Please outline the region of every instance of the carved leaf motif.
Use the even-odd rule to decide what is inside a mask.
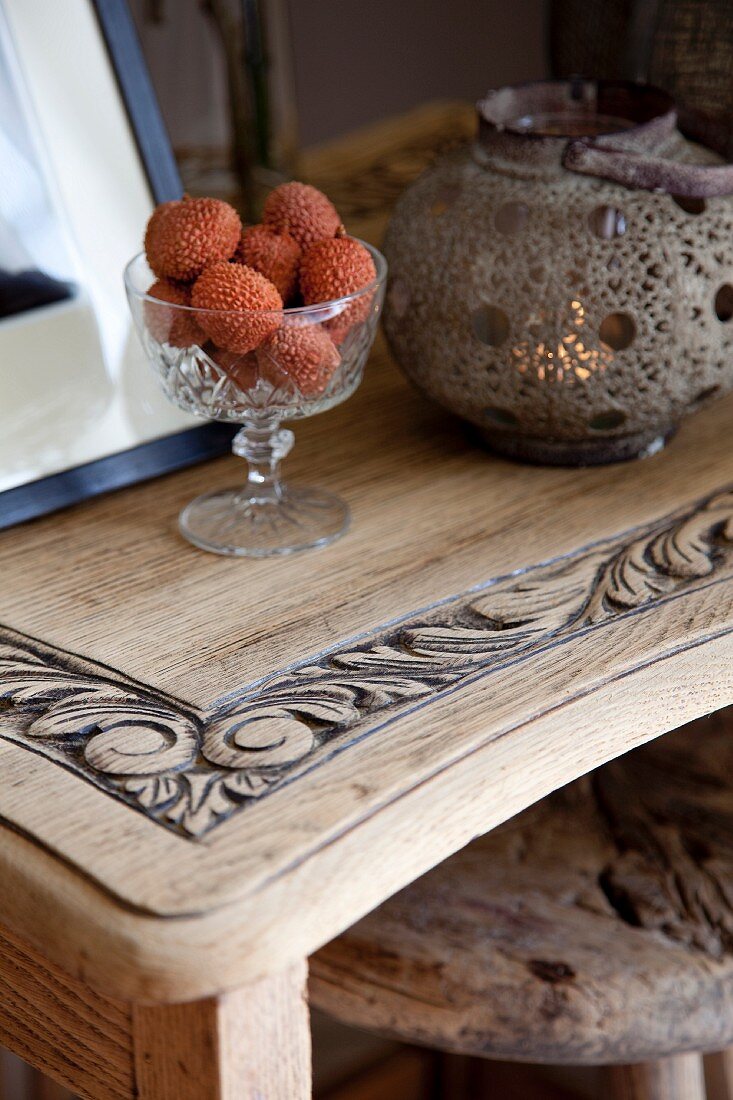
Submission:
[[[0,698],[20,706],[43,706],[73,695],[121,697],[123,693],[110,683],[80,676],[62,669],[47,666],[22,650],[14,654],[12,647],[2,646],[0,650]]]
[[[98,771],[112,775],[137,775],[162,773],[170,769],[184,766],[194,759],[198,750],[198,731],[193,722],[184,715],[125,694],[121,691],[116,693],[83,693],[51,706],[27,726],[26,736],[33,738],[67,738],[71,736],[88,735],[83,753],[89,764]]]
[[[313,731],[306,723],[290,716],[287,711],[277,707],[260,707],[238,715],[234,714],[209,726],[205,733],[202,751],[207,760],[219,766],[229,768],[258,768],[292,764],[301,759],[314,748],[315,742]]]
[[[486,656],[520,650],[536,643],[539,638],[552,635],[564,628],[581,614],[602,555],[602,551],[590,552],[584,558],[536,570],[531,577],[511,577],[491,587],[486,594],[470,601],[468,608],[484,620],[484,624],[474,628],[441,624],[408,631],[403,635],[410,649],[420,655],[456,657],[466,661],[481,662]]]
[[[485,596],[472,602],[473,609],[493,624],[494,628],[508,634],[525,630],[533,634],[553,632],[565,625],[578,614],[587,596],[603,554],[603,550],[595,550],[583,557],[533,571],[531,575],[518,578],[509,578],[489,589]]]
[[[225,774],[196,772],[177,776],[176,802],[165,811],[168,820],[178,825],[188,834],[195,837],[202,836],[220,821],[226,819],[237,805],[266,793],[280,778],[279,774],[270,775],[242,770]]]
[[[254,767],[268,767],[295,763],[313,749],[316,743],[314,732],[308,721],[320,726],[341,727],[352,724],[360,714],[354,703],[355,691],[351,686],[326,681],[270,687],[269,704],[263,707],[261,698],[246,702],[229,711],[224,717],[211,721],[206,729],[202,751],[206,758],[217,765],[231,768]]]
[[[139,805],[148,810],[159,809],[178,799],[180,792],[180,784],[177,776],[165,776],[150,777],[146,776],[127,780],[122,784],[122,789],[132,794]]]
[[[663,572],[657,572],[647,557],[649,547],[646,542],[635,543],[610,563],[593,595],[588,611],[588,621],[597,622],[608,616],[609,612],[632,609],[673,589],[674,578]]]
[[[706,577],[713,572],[720,544],[730,543],[733,539],[733,494],[727,493],[714,499],[701,509],[658,532],[638,538],[611,559],[603,571],[590,601],[586,618],[590,622],[598,622],[619,610],[633,609],[680,588],[687,582]]]
[[[408,698],[418,698],[429,693],[434,689],[428,684],[420,681],[403,678],[387,677],[370,679],[360,675],[358,679],[349,684],[360,707],[373,708],[385,707],[398,700]]]
[[[718,531],[724,542],[733,539],[733,494],[725,494],[710,502],[703,510],[695,513],[675,527],[663,532],[650,542],[649,555],[656,568],[678,578],[697,578],[709,575],[714,570],[714,552],[713,539]]]
[[[118,702],[108,696],[101,698],[84,694],[56,704],[33,721],[26,731],[26,736],[40,738],[95,734],[85,743],[84,756],[92,767],[109,774],[150,774],[185,765],[194,759],[198,748],[198,737],[195,725],[184,716],[149,703],[127,697],[122,692]]]
[[[178,790],[179,794],[177,801],[165,811],[166,818],[171,822],[179,825],[192,836],[202,835],[214,824],[232,810],[232,802],[227,798],[219,773],[191,773],[179,776]]]
[[[399,675],[410,673],[428,673],[433,665],[433,655],[422,655],[394,646],[376,645],[366,649],[332,655],[330,660],[333,667],[357,670],[373,670],[395,672]]]
[[[486,627],[478,629],[455,626],[433,626],[407,631],[404,636],[405,644],[420,656],[437,655],[444,657],[455,657],[468,661],[481,661],[488,653],[499,653],[525,644],[534,638],[535,634],[532,630],[515,629],[505,632],[499,628]]]
[[[0,701],[22,720],[12,722],[4,735],[17,742],[49,743],[48,751],[109,792],[133,802],[151,818],[199,838],[247,802],[260,798],[282,782],[293,768],[334,737],[390,706],[428,696],[507,655],[528,653],[547,640],[593,626],[699,582],[725,564],[730,569],[733,534],[733,493],[723,493],[688,515],[668,520],[625,542],[608,543],[581,554],[506,578],[479,593],[467,593],[424,615],[422,621],[385,628],[371,643],[328,653],[213,711],[206,722],[196,710],[142,686],[123,682],[88,662],[38,646],[0,628]]]
[[[244,797],[258,797],[263,794],[282,777],[278,774],[270,774],[252,771],[240,771],[222,776],[222,783],[228,794],[234,796],[235,800],[241,801]]]
[[[199,737],[196,723],[181,709],[162,704],[144,691],[78,672],[64,665],[55,666],[24,646],[0,644],[0,697],[13,705],[15,710],[31,717],[23,735],[34,740],[85,738],[84,755],[90,767],[107,775],[140,775],[162,773],[191,763],[197,754]]]
[[[694,517],[675,531],[663,533],[649,543],[648,556],[656,569],[674,577],[702,577],[710,574],[713,569],[711,547],[705,537],[709,530],[709,522],[702,528],[700,518]]]
[[[347,725],[359,715],[353,704],[353,691],[347,686],[324,682],[309,693],[301,691],[300,685],[296,685],[290,694],[285,697],[275,695],[274,702],[283,715],[298,714],[322,724],[331,725]]]
[[[144,710],[132,717],[127,709],[124,713],[98,713],[96,724],[101,732],[90,739],[85,746],[85,758],[93,768],[108,775],[142,775],[159,774],[188,765],[196,758],[198,747],[198,732],[193,724],[184,718]]]

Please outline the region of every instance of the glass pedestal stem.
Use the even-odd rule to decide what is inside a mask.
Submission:
[[[246,421],[233,440],[233,452],[248,461],[248,477],[245,485],[202,495],[191,502],[180,514],[179,523],[182,534],[197,547],[219,554],[260,558],[286,554],[331,543],[343,534],[349,524],[349,509],[343,501],[324,490],[290,485],[280,480],[279,465],[293,445],[294,437],[290,430],[281,428],[278,418],[252,417]]]
[[[270,505],[278,503],[282,498],[282,485],[279,474],[280,463],[292,448],[294,440],[292,431],[280,428],[278,420],[252,420],[246,422],[234,438],[232,448],[235,454],[246,459],[249,467],[246,487],[242,492],[242,499],[252,504]]]

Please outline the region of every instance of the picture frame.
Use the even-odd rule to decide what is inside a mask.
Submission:
[[[49,241],[56,234],[61,266],[68,261],[69,279],[56,279],[58,286],[71,288],[64,298],[0,317],[0,530],[112,490],[187,466],[229,451],[234,429],[230,425],[197,422],[171,406],[160,393],[134,333],[123,291],[122,270],[127,259],[141,248],[143,226],[156,203],[180,197],[183,188],[126,0],[0,0],[0,95],[17,96],[29,134],[20,134],[38,158],[32,166],[47,188]],[[6,203],[13,207],[13,170],[21,181],[32,178],[13,159],[19,146],[6,142],[9,192],[0,185],[0,220]]]

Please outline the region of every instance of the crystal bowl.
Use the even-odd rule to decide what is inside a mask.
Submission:
[[[125,271],[125,285],[132,315],[146,353],[166,396],[182,410],[197,417],[242,425],[233,442],[233,452],[249,461],[248,476],[244,486],[207,493],[188,504],[178,519],[183,536],[200,548],[226,555],[264,557],[329,544],[348,528],[349,509],[341,499],[321,489],[289,486],[279,478],[279,464],[292,447],[294,433],[281,427],[282,422],[307,417],[329,409],[347,399],[358,387],[375,334],[384,294],[387,265],[380,251],[361,241],[375,262],[376,278],[363,289],[342,298],[312,306],[286,308],[279,311],[203,310],[154,297],[148,292],[156,280],[142,253],[131,260]],[[220,347],[207,333],[238,349],[247,344],[252,325],[270,334],[247,352]]]

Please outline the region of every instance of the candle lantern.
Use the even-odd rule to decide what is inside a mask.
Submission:
[[[535,462],[591,464],[647,455],[659,450],[683,417],[733,387],[733,197],[733,169],[708,148],[682,137],[673,100],[658,88],[628,83],[572,81],[539,83],[491,91],[478,107],[479,129],[473,147],[446,155],[406,191],[396,208],[384,243],[391,273],[385,316],[386,333],[397,359],[413,382],[438,402],[476,425],[491,447],[507,455]]]

